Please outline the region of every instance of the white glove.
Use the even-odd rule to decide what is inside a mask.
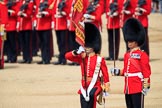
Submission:
[[[84,14],[84,16],[83,14],[84,18],[86,18],[87,19],[91,17],[89,14]]]
[[[81,46],[80,46],[77,52],[75,53],[80,54],[86,50]]]
[[[69,29],[70,25],[70,20],[67,20],[67,26]]]
[[[120,69],[116,68],[111,68],[110,71],[113,76],[119,76],[120,74]]]
[[[33,22],[33,27],[35,28],[37,25],[37,21],[35,19]]]
[[[12,14],[13,13],[15,13],[15,11],[10,9],[8,9],[8,12]]]
[[[124,13],[128,15],[132,13],[128,10],[123,10]]]
[[[51,28],[54,29],[55,24],[53,20],[51,23]]]
[[[149,88],[145,88],[142,90],[142,94],[146,96],[149,91]]]
[[[42,16],[39,12],[36,16],[38,18],[42,18]]]
[[[114,16],[118,16],[118,12],[114,12],[113,15]]]
[[[66,12],[64,11],[59,12],[61,13],[61,15],[65,16],[66,14]]]
[[[42,11],[41,14],[42,14],[46,15],[50,13],[47,11]]]
[[[19,30],[20,24],[20,22],[17,22],[16,27],[17,30]]]

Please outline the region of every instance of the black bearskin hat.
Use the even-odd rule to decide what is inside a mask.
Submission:
[[[85,23],[85,47],[88,47],[93,48],[93,49],[96,54],[100,54],[101,46],[101,35],[99,30],[94,24],[90,23]]]
[[[138,46],[142,46],[145,40],[146,34],[144,28],[140,22],[140,21],[134,18],[129,18],[124,24],[123,29],[124,41],[125,39],[126,43],[129,41],[136,41],[138,44]]]

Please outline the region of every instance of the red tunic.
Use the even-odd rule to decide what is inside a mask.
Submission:
[[[149,63],[149,59],[148,55],[144,52],[140,50],[136,50],[131,53],[129,51],[125,54],[124,59],[124,64],[123,75],[127,73],[136,73],[141,72],[143,76],[143,78],[150,78],[151,72],[150,66]],[[142,83],[141,78],[140,78],[137,76],[134,76],[130,77],[125,77],[125,82],[124,93],[127,94],[131,94],[138,93],[142,91]]]
[[[107,21],[107,28],[109,29],[120,28],[120,16],[123,4],[123,0],[117,0],[118,2],[118,7],[117,11],[119,14],[119,15],[112,17],[111,18],[108,14],[110,11],[110,4],[115,0],[106,0],[106,7],[105,8],[107,9],[105,9]]]
[[[19,2],[16,2],[15,5],[14,4],[11,8],[11,10],[15,11],[11,14],[10,15],[9,17],[8,15],[8,24],[6,26],[6,31],[16,31],[17,19],[17,13],[19,10],[19,4],[18,6]]]
[[[67,28],[67,22],[69,9],[69,5],[68,4],[67,5],[68,1],[65,2],[65,7],[63,7],[62,11],[63,11],[67,14],[61,17],[57,17],[58,13],[58,7],[59,3],[63,0],[56,0],[55,3],[54,8],[52,14],[52,19],[54,22],[54,29],[57,30],[66,30]]]
[[[130,0],[130,4],[128,6],[125,10],[130,11],[130,14],[122,14],[121,17],[121,27],[122,27],[125,21],[129,18],[133,17],[133,15],[135,11],[136,5],[133,4],[136,4],[136,0]],[[128,0],[123,0],[123,10],[124,8],[124,3]]]
[[[32,24],[33,10],[34,9],[33,6],[33,1],[30,1],[27,7],[27,9],[23,10],[23,13],[27,15],[24,17],[20,17],[19,15],[18,20],[18,21],[20,24],[19,29],[20,31],[25,30],[32,30]],[[20,12],[20,8],[24,3],[23,4],[24,0],[22,0],[23,1],[20,1],[19,6],[19,10]]]
[[[75,29],[74,25],[72,21],[72,17],[73,7],[73,2],[76,0],[68,0],[67,2],[69,3],[67,3],[69,11],[68,9],[67,14],[67,20],[70,22],[67,22],[68,30],[71,31],[75,31]]]
[[[81,68],[81,74],[83,78],[84,74],[84,67],[85,65],[86,72],[87,73],[86,76],[92,78],[94,73],[95,67],[96,67],[97,55],[92,56],[90,57],[86,57],[85,60],[85,64],[83,62],[81,55],[74,56],[72,53],[73,52],[68,52],[67,54],[66,52],[65,58],[69,60],[80,64]],[[104,81],[104,83],[105,83],[109,82],[109,78],[108,71],[105,60],[104,59],[103,57],[102,59],[100,69],[102,73]],[[98,87],[101,88],[100,85],[100,81],[97,81],[95,85],[94,86],[94,87]],[[85,88],[85,82],[86,81],[82,80],[81,81],[83,88]],[[91,81],[87,81],[87,87],[89,86],[90,82]],[[79,91],[79,95],[81,93],[80,89]],[[88,63],[88,58],[89,60],[89,66]]]
[[[102,22],[101,17],[104,12],[104,0],[99,0],[99,3],[98,3],[96,8],[94,12],[90,13],[90,15],[95,16],[95,20],[91,22],[95,25],[97,26],[95,27],[99,27],[98,28],[102,26]],[[86,1],[85,2],[87,7],[87,9],[90,3],[88,0]],[[85,8],[85,5],[84,6]],[[86,13],[86,12],[85,11],[85,13]]]
[[[145,9],[146,11],[147,12],[143,12],[142,15],[138,16],[134,16],[140,21],[141,21],[141,22],[144,27],[148,27],[148,16],[151,12],[151,8],[152,10],[151,6],[152,0],[146,0],[146,4],[144,4],[141,8]],[[136,0],[136,6],[137,8],[138,1],[139,0]]]
[[[51,9],[47,8],[43,11],[45,11],[49,13],[47,14],[43,17],[41,18],[37,18],[35,15],[36,20],[36,30],[50,30],[51,28],[52,14]],[[45,0],[35,0],[36,6],[36,10],[35,14],[36,16],[38,14],[39,10],[40,1],[44,1]],[[53,1],[54,0],[48,0],[48,6],[50,6]]]
[[[7,24],[8,22],[8,10],[5,3],[4,2],[0,2],[0,25],[3,24]]]

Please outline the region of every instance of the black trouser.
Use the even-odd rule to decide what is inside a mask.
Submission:
[[[61,63],[66,61],[65,56],[66,51],[67,53],[67,45],[66,47],[67,43],[67,42],[66,38],[67,40],[68,30],[56,30],[56,34],[58,47],[59,53],[59,57],[58,61],[61,62]]]
[[[149,28],[145,27],[146,38],[144,44],[141,46],[141,50],[144,50],[149,56],[149,40],[148,33],[148,29]]]
[[[115,59],[118,59],[119,52],[120,38],[120,29],[118,28],[116,29],[110,29],[106,30],[108,31],[108,47],[109,45],[108,49],[109,47],[108,54],[109,52],[109,57],[112,59],[114,59],[114,54],[115,56]],[[115,38],[115,48],[114,45],[114,36]],[[114,53],[114,48],[115,50],[115,55]]]
[[[38,36],[36,32],[36,30],[32,30],[32,54],[33,56],[38,54],[37,53],[39,50],[39,41]]]
[[[68,31],[68,51],[75,50],[79,48],[79,44],[76,42],[75,37],[76,39],[75,31]]]
[[[31,36],[31,30],[23,30],[25,31],[20,31],[20,36],[22,43],[22,48],[23,56],[23,60],[28,61],[32,61],[32,36],[31,38],[32,34]]]
[[[10,62],[14,61],[12,62],[17,61],[17,38],[18,40],[17,36],[17,32],[15,31],[7,31],[7,39],[5,43],[5,46],[6,50],[7,60],[12,61]]]
[[[80,98],[81,108],[93,108],[94,104],[94,95],[97,89],[98,88],[93,88],[90,93],[89,96],[90,96],[90,100],[88,101],[89,102],[85,101],[85,99],[81,93]]]
[[[125,94],[125,96],[126,104],[127,108],[141,108],[141,104],[144,105],[144,97],[142,93],[138,93],[134,94]],[[144,108],[143,106],[142,108]],[[143,96],[143,97],[142,98],[142,96]],[[142,99],[142,100],[141,101],[141,99]]]
[[[50,44],[51,30],[41,30],[43,31],[38,31],[38,35],[40,42],[41,53],[42,61],[46,62],[50,62],[51,58],[50,51],[51,53],[50,49],[51,50],[50,48]]]

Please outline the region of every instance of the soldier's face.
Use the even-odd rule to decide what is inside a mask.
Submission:
[[[94,52],[93,48],[87,47],[85,47],[85,50],[86,54],[90,54],[90,53]]]
[[[135,41],[128,41],[128,48],[132,49],[138,47],[138,43]]]

